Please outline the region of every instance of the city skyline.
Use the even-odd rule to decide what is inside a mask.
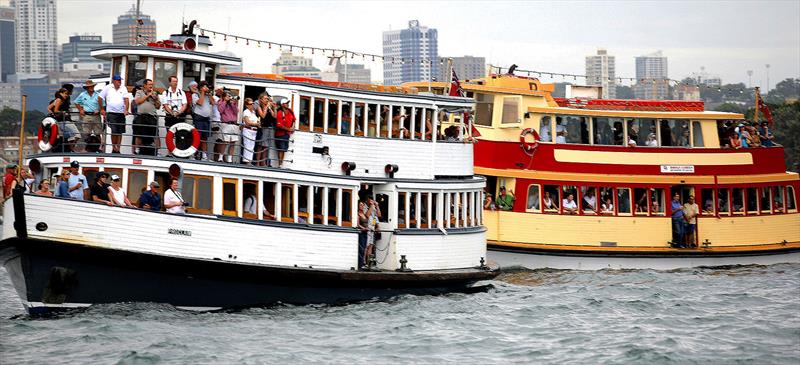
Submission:
[[[520,19],[525,11],[511,12],[503,22],[485,22],[486,8],[479,3],[459,4],[460,17],[445,17],[452,3],[435,2],[413,9],[397,2],[373,4],[346,2],[338,4],[309,2],[290,4],[259,2],[232,2],[230,6],[220,7],[209,1],[182,2],[174,1],[156,4],[145,1],[141,10],[159,22],[158,38],[162,39],[179,30],[182,15],[186,20],[195,19],[206,28],[274,41],[381,54],[381,32],[388,29],[403,29],[411,18],[439,30],[439,53],[456,56],[468,54],[485,57],[487,64],[506,66],[516,62],[520,68],[562,73],[584,74],[585,56],[603,47],[616,55],[617,77],[634,77],[634,57],[660,50],[670,59],[670,78],[680,80],[704,66],[711,73],[721,76],[723,83],[748,82],[747,70],[753,70],[752,85],[766,87],[767,81],[766,64],[770,64],[769,73],[770,87],[782,79],[800,76],[800,7],[796,2],[757,3],[753,2],[697,3],[667,2],[656,6],[651,3],[598,3],[593,5],[506,2],[494,3],[491,12],[525,8],[538,14],[535,27]],[[92,33],[111,39],[111,26],[119,15],[130,9],[132,1],[103,2],[104,10],[91,22],[75,21],[96,7],[97,2],[85,0],[59,0],[58,4],[59,24],[58,42],[63,44],[70,35]],[[279,55],[277,50],[268,55],[261,49],[214,39],[213,51],[230,50],[243,58],[245,72],[265,72]],[[260,10],[284,14],[304,13],[304,24],[324,24],[324,19],[332,16],[342,20],[324,32],[315,31],[313,27],[300,27],[296,17],[278,17],[266,25],[248,21]],[[373,80],[383,79],[382,64],[368,60],[353,60],[372,69]],[[758,27],[734,26],[735,22],[756,20]],[[466,32],[474,22],[481,22],[480,33]],[[327,60],[322,56],[316,56],[313,64],[320,66]],[[653,14],[657,9],[661,15],[652,20],[639,14]],[[543,78],[545,82],[573,81]],[[569,31],[562,24],[570,24]],[[282,33],[278,29],[292,29]]]

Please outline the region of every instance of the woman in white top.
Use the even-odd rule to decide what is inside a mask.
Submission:
[[[647,139],[646,142],[646,146],[651,147],[656,147],[658,146],[658,142],[657,142],[655,133],[650,133],[652,134],[649,134]]]
[[[114,205],[124,207],[135,207],[128,198],[126,192],[121,188],[121,184],[120,177],[115,174],[111,176],[112,184],[108,187],[110,200]]]
[[[178,179],[173,178],[170,184],[170,188],[165,191],[164,196],[164,206],[167,213],[180,214],[185,214],[185,203],[180,194],[177,190],[178,188]]]
[[[254,110],[254,103],[252,98],[245,98],[244,101],[245,108],[242,119],[242,132],[243,142],[242,163],[250,163],[252,162],[255,145],[255,141],[257,137],[257,133],[261,126],[257,115]]]
[[[613,199],[607,198],[604,203],[601,204],[601,213],[604,214],[613,214],[614,212],[614,206],[612,200]]]

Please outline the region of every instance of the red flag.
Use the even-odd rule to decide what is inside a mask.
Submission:
[[[454,69],[451,69],[451,83],[449,92],[449,96],[455,96],[464,97],[465,95],[464,91],[461,86],[455,71]]]
[[[764,103],[762,98],[760,96],[758,99],[758,109],[765,117],[768,121],[770,126],[772,126],[773,120],[768,106]]]

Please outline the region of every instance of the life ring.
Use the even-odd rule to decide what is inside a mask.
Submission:
[[[536,131],[532,128],[525,128],[520,134],[520,145],[524,153],[530,156],[534,154],[539,145],[540,137]],[[526,141],[526,137],[529,135],[533,136],[534,140],[533,142]]]
[[[166,144],[170,153],[175,156],[184,158],[192,156],[197,151],[200,144],[200,135],[197,129],[191,125],[186,123],[178,123],[169,128],[166,137]]]
[[[56,142],[58,134],[58,127],[57,122],[53,117],[48,117],[41,121],[41,124],[38,129],[38,146],[41,151],[45,152],[50,150]],[[45,134],[47,131],[49,128],[49,136],[45,140]]]

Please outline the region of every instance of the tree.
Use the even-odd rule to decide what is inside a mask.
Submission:
[[[775,85],[774,89],[768,91],[767,95],[764,97],[765,101],[772,103],[782,103],[789,99],[795,99],[800,98],[800,79],[788,78]]]
[[[791,171],[800,172],[800,101],[795,101],[791,103],[784,103],[776,104],[768,103],[774,122],[772,127],[772,131],[775,137],[775,142],[783,145],[787,170]],[[755,108],[750,108],[745,115],[747,119],[753,119]],[[759,120],[764,120],[761,116]]]
[[[19,110],[9,108],[5,107],[0,113],[0,136],[19,136],[19,124],[22,116]],[[37,133],[40,123],[47,115],[37,110],[30,110],[26,112],[25,125],[26,134],[32,134]]]
[[[743,113],[747,112],[747,108],[744,106],[732,103],[723,103],[713,108],[714,111],[734,113],[745,114]]]

